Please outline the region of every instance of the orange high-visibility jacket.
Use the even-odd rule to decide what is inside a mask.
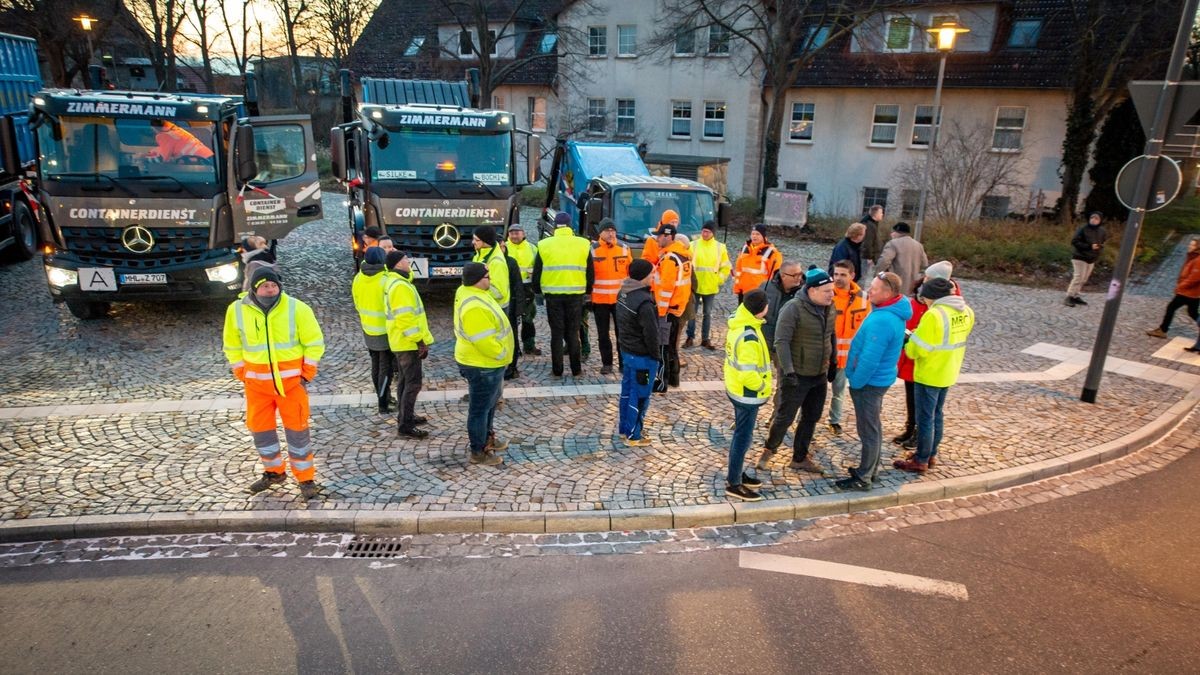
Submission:
[[[212,158],[215,153],[192,134],[186,130],[171,122],[164,121],[161,129],[156,133],[155,138],[157,146],[150,154],[158,159],[166,161],[172,161],[184,156],[193,156],[205,159]]]
[[[632,260],[631,252],[628,246],[620,243],[608,244],[600,240],[594,247],[592,254],[594,273],[592,304],[614,305],[617,301],[617,297],[622,283],[628,276],[628,267]]]
[[[835,312],[836,357],[838,369],[844,368],[852,339],[870,311],[870,306],[857,284],[851,281],[849,290],[838,289],[835,285],[833,305]]]
[[[690,252],[687,246],[675,240],[660,255],[654,278],[654,289],[659,317],[668,315],[681,316],[685,310],[690,299],[692,268]]]
[[[653,265],[657,265],[659,260],[660,252],[656,237],[652,235],[646,238],[641,255],[641,259],[646,260]]]
[[[734,278],[733,293],[738,294],[746,293],[759,287],[766,281],[781,267],[783,260],[781,253],[769,242],[756,246],[748,242],[743,248],[738,257],[733,273]]]

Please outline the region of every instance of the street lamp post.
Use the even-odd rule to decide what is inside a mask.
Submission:
[[[941,110],[941,96],[947,56],[953,49],[958,35],[969,32],[967,28],[959,26],[954,21],[947,21],[938,26],[927,29],[927,32],[935,36],[937,41],[936,47],[940,53],[939,66],[934,97],[930,141],[927,151],[915,229],[913,236],[917,241],[921,241],[931,175],[933,158],[937,143],[942,119]]]
[[[92,56],[94,52],[91,33],[93,25],[97,20],[85,14],[73,18],[73,20],[79,22],[85,34],[87,42],[87,55],[85,61],[82,65],[81,71],[86,83],[90,83],[89,67]]]

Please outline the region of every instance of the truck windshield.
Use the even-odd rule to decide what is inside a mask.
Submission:
[[[618,233],[628,235],[640,241],[646,236],[649,230],[657,226],[664,211],[669,209],[677,212],[680,217],[679,233],[691,236],[698,234],[704,222],[715,219],[714,199],[711,193],[700,190],[625,188],[616,190],[613,200],[614,206],[613,211]]]
[[[205,120],[177,121],[141,118],[121,118],[86,116],[61,117],[57,120],[61,138],[55,139],[54,123],[42,124],[38,130],[41,172],[49,180],[80,179],[99,176],[121,182],[125,180],[158,181],[175,190],[201,186],[216,187],[217,181],[213,136],[214,122]]]
[[[488,133],[468,132],[457,129],[401,128],[389,129],[386,143],[375,142],[370,145],[372,173],[373,180],[423,180],[431,182],[473,180],[487,185],[498,186],[511,185],[511,141],[509,133]]]

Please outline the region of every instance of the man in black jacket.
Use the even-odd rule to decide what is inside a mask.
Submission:
[[[875,264],[881,252],[879,240],[879,227],[884,217],[884,209],[882,205],[877,204],[870,207],[868,211],[860,221],[865,227],[865,235],[860,246],[860,251],[862,263],[861,278],[869,280],[875,273]]]
[[[619,402],[619,434],[628,446],[648,446],[651,442],[643,437],[643,422],[651,398],[654,375],[658,368],[660,355],[658,313],[652,289],[653,279],[653,265],[645,260],[638,259],[631,262],[628,269],[629,277],[622,281],[614,313],[617,326],[617,341],[622,360],[622,384]]]
[[[1088,217],[1088,222],[1077,230],[1071,241],[1073,252],[1072,261],[1073,275],[1063,304],[1069,307],[1088,304],[1080,295],[1083,287],[1087,282],[1106,241],[1106,231],[1101,225],[1104,216],[1099,212],[1091,212]]]
[[[772,365],[775,369],[776,385],[772,400],[773,410],[768,426],[774,421],[775,411],[779,410],[781,397],[779,383],[781,382],[777,356],[774,347],[776,324],[782,307],[800,291],[804,280],[804,274],[801,264],[795,261],[785,261],[774,275],[759,288],[767,294],[768,302],[768,310],[761,329],[768,346]]]

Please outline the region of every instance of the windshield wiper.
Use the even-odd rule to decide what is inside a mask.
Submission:
[[[133,195],[133,191],[119,182],[111,176],[94,172],[68,172],[64,173],[59,173],[47,174],[47,177],[52,180],[56,180],[62,178],[89,178],[102,179],[109,181],[112,185],[120,188],[128,194]]]
[[[174,176],[162,175],[140,175],[138,176],[131,176],[125,177],[125,180],[168,180],[172,181],[185,191],[195,197],[199,198],[202,196],[196,192]]]
[[[404,179],[383,179],[386,180],[398,180],[402,182],[411,182],[415,181],[424,183],[444,198],[449,196],[443,192],[432,182],[426,179],[420,178],[406,178]]]
[[[479,186],[488,192],[494,198],[499,198],[499,195],[483,182],[476,179],[457,179],[444,182],[459,183],[467,183]]]

